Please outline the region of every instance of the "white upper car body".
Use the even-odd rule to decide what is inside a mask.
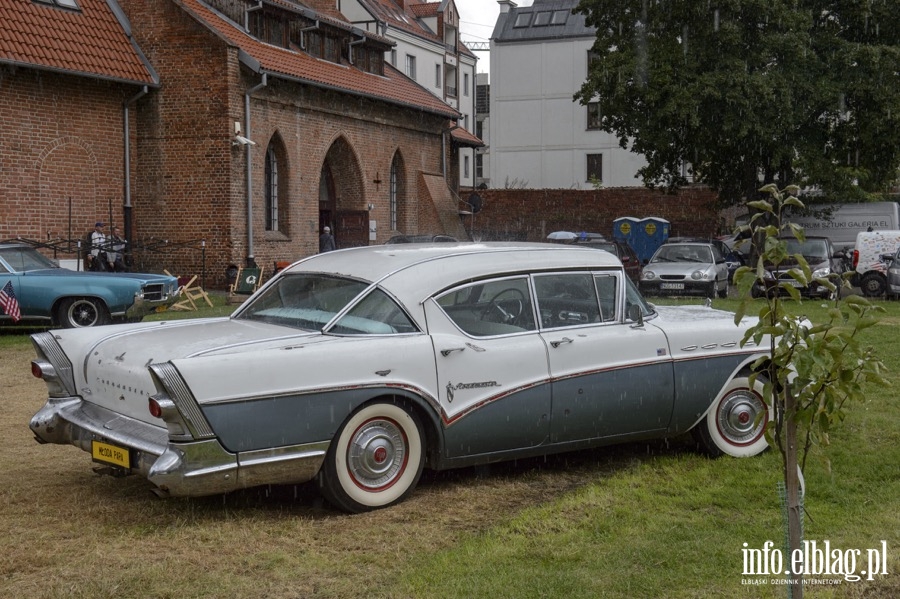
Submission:
[[[445,469],[649,438],[671,437],[693,430],[711,453],[750,456],[764,451],[767,414],[760,381],[751,387],[747,378],[762,349],[740,343],[751,320],[735,325],[733,314],[701,306],[655,307],[644,301],[616,258],[605,252],[552,244],[390,244],[336,251],[308,257],[279,272],[228,318],[154,322],[42,333],[32,336],[38,356],[31,369],[48,383],[49,400],[30,422],[38,441],[77,445],[113,471],[145,475],[162,495],[209,495],[257,485],[297,483],[317,479],[324,495],[338,508],[356,512],[392,505],[412,493],[423,468]]]

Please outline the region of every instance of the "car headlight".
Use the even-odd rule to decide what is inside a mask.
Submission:
[[[644,270],[642,274],[642,279],[645,280],[653,280],[656,276],[655,272],[647,270]]]
[[[766,280],[774,280],[775,278],[771,271],[765,270],[763,274],[763,278]]]
[[[704,280],[710,278],[709,272],[704,270],[697,270],[691,273],[691,278],[695,280]]]
[[[820,268],[812,272],[812,278],[827,278],[831,273],[830,267],[826,267]]]

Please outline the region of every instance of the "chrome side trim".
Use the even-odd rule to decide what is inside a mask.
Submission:
[[[166,389],[168,396],[176,405],[192,435],[196,439],[206,439],[215,437],[211,427],[202,412],[195,398],[175,367],[170,363],[161,363],[151,364],[149,367]]]
[[[237,455],[227,452],[215,439],[190,443],[170,445],[154,464],[147,476],[163,493],[173,496],[199,496],[230,492],[237,489],[269,484],[304,483],[316,476],[322,464],[330,442],[325,442],[247,452]]]

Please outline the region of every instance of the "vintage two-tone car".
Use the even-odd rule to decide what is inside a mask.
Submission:
[[[194,496],[222,493],[246,487],[317,480],[324,497],[341,509],[357,512],[392,505],[411,494],[424,468],[446,469],[641,439],[668,437],[694,431],[710,453],[749,457],[766,449],[763,431],[768,419],[760,380],[751,388],[747,375],[762,349],[739,344],[748,322],[735,326],[732,314],[701,306],[656,308],[644,301],[615,256],[591,249],[551,244],[387,244],[330,252],[306,258],[281,271],[227,318],[155,322],[35,334],[37,357],[31,370],[46,382],[50,398],[29,424],[40,443],[74,444],[114,472],[143,474],[161,495]]]
[[[175,277],[159,274],[90,272],[75,271],[60,267],[33,247],[23,243],[1,243],[0,248],[0,288],[11,285],[21,313],[21,319],[31,324],[45,324],[70,328],[89,327],[120,321],[139,321],[147,314],[161,306],[169,306],[177,300],[178,282]],[[12,317],[0,310],[0,322],[11,321]]]

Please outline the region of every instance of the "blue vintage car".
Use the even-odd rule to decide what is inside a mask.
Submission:
[[[32,323],[44,323],[67,328],[96,326],[114,322],[138,321],[159,306],[168,306],[176,300],[178,291],[177,278],[165,275],[133,273],[78,272],[60,267],[31,246],[21,243],[2,243],[0,247],[0,289],[11,283],[15,297],[18,302],[22,320]],[[5,313],[0,313],[0,323],[10,322],[13,318]]]

